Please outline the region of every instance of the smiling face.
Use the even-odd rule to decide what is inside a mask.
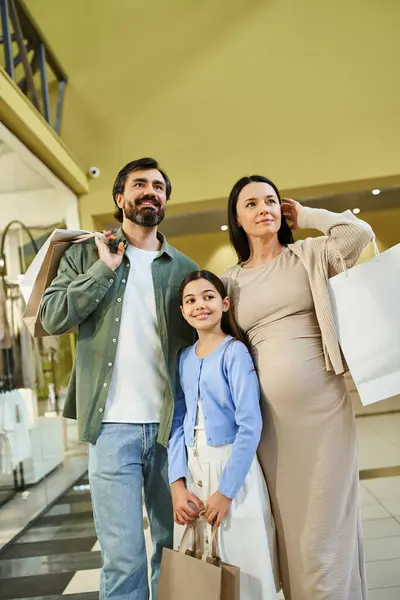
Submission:
[[[221,331],[221,321],[223,313],[229,311],[230,302],[228,297],[222,298],[218,291],[212,283],[205,279],[196,279],[188,283],[184,288],[183,293],[181,310],[184,317],[190,325],[198,331],[217,332]]]
[[[242,188],[238,196],[236,209],[237,213],[237,223],[245,232],[249,238],[256,237],[272,236],[277,235],[281,227],[282,219],[281,206],[276,193],[273,187],[267,183],[263,182],[252,182]]]
[[[126,180],[123,194],[119,194],[116,199],[118,206],[122,209],[124,218],[133,222],[143,227],[153,227],[158,225],[163,219],[165,215],[166,203],[167,199],[166,194],[166,185],[163,177],[157,169],[140,169],[134,171],[129,174]]]

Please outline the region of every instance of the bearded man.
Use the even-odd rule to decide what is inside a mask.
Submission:
[[[123,224],[119,230],[106,232],[108,243],[95,239],[71,246],[63,256],[57,277],[43,295],[40,314],[43,326],[53,336],[78,326],[77,353],[64,410],[64,417],[77,419],[80,439],[89,444],[89,476],[95,525],[101,548],[103,561],[99,599],[148,600],[149,592],[142,503],[143,493],[149,519],[153,548],[151,563],[151,597],[155,600],[163,546],[173,548],[173,517],[167,470],[167,447],[173,413],[177,355],[181,348],[193,343],[193,333],[180,314],[179,289],[182,279],[198,266],[169,244],[156,227],[162,222],[171,192],[170,180],[154,159],[144,158],[128,163],[118,174],[112,191],[117,210],[115,217]]]

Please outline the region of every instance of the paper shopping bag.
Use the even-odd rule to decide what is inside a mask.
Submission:
[[[224,563],[219,556],[219,550],[215,551],[215,543],[211,544],[214,552],[210,555],[199,552],[196,543],[193,550],[187,550],[187,545],[184,541],[188,531],[191,527],[195,530],[196,524],[188,526],[183,537],[179,551],[164,549],[163,551],[157,596],[157,600],[240,600],[240,571],[238,567]]]
[[[220,566],[222,573],[222,581],[221,600],[240,600],[240,568],[221,561]]]
[[[65,251],[69,248],[72,243],[79,243],[97,235],[88,231],[76,230],[55,230],[49,237],[41,248],[29,267],[20,284],[22,294],[26,303],[26,307],[23,319],[33,337],[43,337],[49,335],[42,326],[39,314],[40,305],[43,294],[53,281],[57,274],[61,258]],[[73,329],[66,333],[74,331]]]
[[[400,313],[399,306],[400,244],[330,279],[329,284],[329,291],[339,342],[362,403],[365,406],[400,394]]]

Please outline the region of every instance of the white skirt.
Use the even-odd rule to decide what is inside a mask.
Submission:
[[[277,561],[275,527],[267,488],[257,458],[255,458],[243,486],[232,503],[228,514],[219,530],[219,545],[222,560],[240,568],[240,600],[276,600],[279,580]],[[205,503],[211,494],[217,491],[224,467],[231,453],[231,445],[212,447],[207,445],[205,431],[196,429],[194,447],[187,447],[188,457],[188,473],[187,488]],[[174,548],[178,549],[185,527],[175,524],[174,539]],[[211,539],[211,527],[204,522],[203,538],[206,545]]]

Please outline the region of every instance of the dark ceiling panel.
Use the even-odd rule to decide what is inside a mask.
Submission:
[[[400,208],[400,188],[389,188],[376,195],[371,194],[371,190],[331,196],[298,199],[303,205],[331,210],[339,213],[349,209],[359,208],[362,212],[371,212],[396,208]],[[163,233],[169,237],[214,233],[220,230],[221,226],[227,224],[227,216],[226,209],[200,211],[176,215],[166,216],[160,228]],[[94,218],[96,229],[109,229],[119,226],[111,215],[99,215]]]

